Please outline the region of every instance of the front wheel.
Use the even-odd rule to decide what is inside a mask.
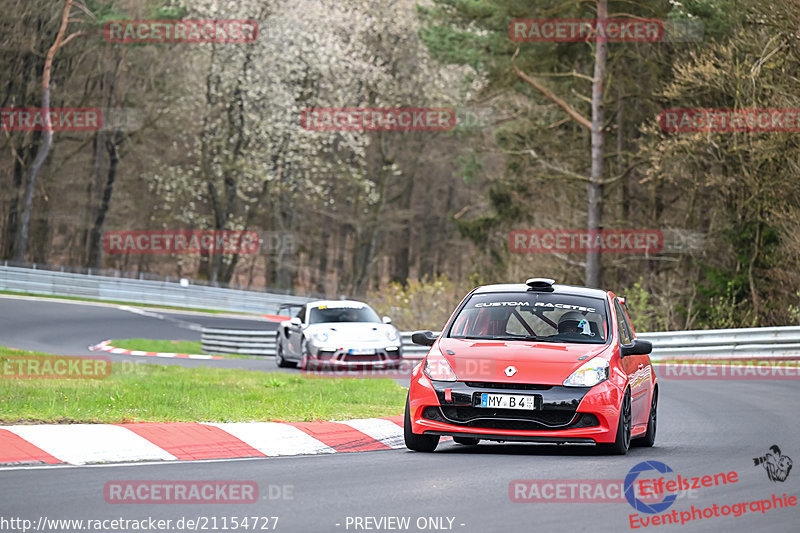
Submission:
[[[472,446],[476,445],[481,441],[477,438],[467,437],[453,437],[453,441],[458,444]]]
[[[309,363],[310,357],[307,342],[304,338],[301,344],[301,358],[298,364],[298,368],[304,371],[309,370],[310,362]]]
[[[294,366],[294,364],[286,360],[283,353],[283,348],[282,344],[279,339],[277,342],[276,349],[275,361],[278,367],[283,368]]]
[[[407,397],[405,409],[404,428],[404,439],[406,447],[412,451],[425,452],[433,452],[437,446],[439,441],[439,435],[420,435],[413,433],[411,425],[409,401]]]
[[[626,389],[620,410],[620,417],[618,423],[615,441],[612,443],[598,445],[600,449],[603,453],[615,455],[625,455],[630,447],[631,439],[631,402],[630,391]]]

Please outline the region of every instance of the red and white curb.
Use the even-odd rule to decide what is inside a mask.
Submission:
[[[404,447],[402,416],[334,422],[183,423],[81,424],[0,426],[0,464],[13,465],[42,464],[60,464],[77,465],[153,461],[182,461],[356,452],[396,449]]]
[[[107,340],[88,347],[89,351],[102,351],[114,354],[123,355],[156,357],[169,358],[200,359],[206,360],[213,359],[224,359],[220,356],[198,354],[190,354],[159,352],[149,352],[134,350],[130,350],[114,347],[110,345],[111,340]]]

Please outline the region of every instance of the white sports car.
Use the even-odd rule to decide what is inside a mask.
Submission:
[[[363,367],[387,368],[397,366],[402,362],[402,344],[399,332],[392,326],[390,317],[380,318],[370,306],[363,302],[348,300],[313,301],[301,306],[295,317],[281,322],[277,332],[275,361],[279,367],[298,366],[302,369],[325,367],[330,368]],[[298,307],[287,305],[281,308]]]

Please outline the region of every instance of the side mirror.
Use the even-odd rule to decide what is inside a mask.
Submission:
[[[628,345],[620,345],[621,352],[621,356],[623,357],[631,355],[647,355],[651,353],[653,348],[652,343],[646,340],[634,339],[633,343]]]
[[[302,324],[301,320],[297,317],[292,317],[290,320],[290,324],[295,327],[300,327]]]
[[[387,316],[383,316],[382,318],[382,322],[385,324],[390,324],[392,323],[392,319],[391,318]]]
[[[437,338],[431,331],[420,331],[412,333],[411,339],[414,344],[425,346],[432,346],[435,342]]]

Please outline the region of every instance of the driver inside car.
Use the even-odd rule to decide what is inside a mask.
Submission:
[[[558,334],[576,334],[592,336],[592,329],[589,322],[580,312],[574,311],[570,311],[560,316],[558,323]]]

